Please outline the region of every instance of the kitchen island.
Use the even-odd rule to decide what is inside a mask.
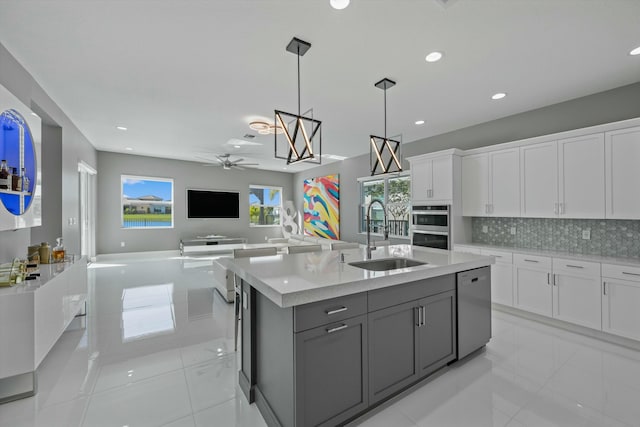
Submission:
[[[240,386],[248,400],[256,403],[269,426],[331,426],[345,423],[485,344],[490,337],[490,293],[482,298],[472,297],[474,308],[459,310],[458,288],[463,281],[488,283],[490,273],[486,267],[493,263],[494,258],[405,245],[395,245],[374,250],[371,261],[366,261],[366,249],[331,251],[225,260],[227,267],[242,279],[242,330]],[[464,310],[474,313],[473,334],[458,325]],[[485,340],[470,347],[468,340],[474,340],[472,335],[486,336]],[[478,325],[485,329],[476,334]]]

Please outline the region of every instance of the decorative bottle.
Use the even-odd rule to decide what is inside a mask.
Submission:
[[[18,191],[18,192],[22,191],[22,181],[21,177],[18,173],[17,168],[13,167],[15,168],[12,168],[12,185],[11,189],[14,191]]]
[[[56,246],[53,248],[52,253],[53,262],[64,262],[65,252],[65,250],[63,244],[63,239],[60,237],[56,239]]]
[[[0,164],[0,189],[10,190],[11,186],[11,180],[6,160],[3,159]]]
[[[27,192],[29,192],[30,182],[29,177],[27,176],[25,167],[23,167],[22,170],[21,180],[21,185],[22,191]]]

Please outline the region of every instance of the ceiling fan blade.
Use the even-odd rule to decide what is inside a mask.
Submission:
[[[258,163],[234,163],[235,165],[246,166],[257,166],[260,164]]]
[[[245,159],[243,158],[239,158],[241,159],[237,159],[232,162],[237,164],[243,161]]]

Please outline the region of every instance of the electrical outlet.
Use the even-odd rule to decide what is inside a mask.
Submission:
[[[512,235],[516,235],[517,229],[516,231],[516,227],[511,227],[510,230],[510,234]]]
[[[121,246],[121,247],[125,247],[125,242],[123,241],[120,242]]]
[[[586,229],[582,231],[582,239],[586,240],[590,240],[590,229]]]
[[[486,226],[482,226],[482,232],[484,233],[488,233],[488,226],[484,225]]]

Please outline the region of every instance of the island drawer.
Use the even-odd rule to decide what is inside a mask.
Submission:
[[[294,308],[294,331],[299,332],[330,323],[339,321],[367,313],[367,294],[364,292],[355,294],[298,306]]]
[[[455,290],[456,286],[456,279],[455,274],[451,274],[443,276],[420,280],[403,284],[380,289],[368,292],[368,311],[371,312],[437,294],[448,291]]]

